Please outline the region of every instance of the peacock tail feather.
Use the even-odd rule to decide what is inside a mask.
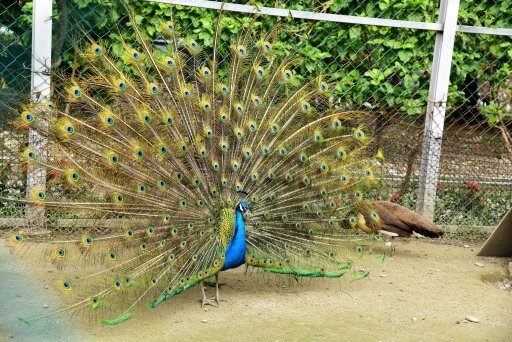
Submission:
[[[27,233],[14,233],[10,244],[15,248],[43,242],[51,246],[45,255],[60,271],[62,278],[58,285],[69,305],[55,313],[66,315],[84,310],[102,319],[104,324],[116,324],[131,317],[137,305],[150,303],[153,307],[214,275],[223,268],[226,249],[234,234],[235,206],[242,198],[251,205],[252,216],[246,217],[247,247],[246,264],[269,272],[307,277],[366,277],[367,271],[357,271],[354,265],[362,251],[356,247],[363,237],[358,227],[370,233],[377,229],[380,219],[366,200],[366,194],[378,180],[374,170],[378,162],[370,156],[371,139],[357,122],[364,113],[338,110],[333,102],[328,74],[307,80],[296,73],[293,65],[301,61],[293,54],[276,53],[279,24],[268,33],[257,32],[257,17],[237,38],[230,40],[228,54],[220,50],[222,21],[218,18],[213,53],[207,55],[198,42],[177,32],[173,22],[162,22],[160,28],[167,44],[155,46],[132,20],[137,42],[121,41],[122,51],[117,51],[91,39],[89,45],[78,47],[78,59],[88,67],[72,79],[61,75],[51,102],[26,106],[19,118],[19,128],[36,130],[51,141],[51,158],[39,155],[36,148],[28,147],[22,151],[23,162],[28,166],[44,167],[50,176],[49,183],[61,187],[70,197],[40,188],[32,190],[25,202],[29,205],[65,213],[74,218],[92,218],[94,223],[86,229],[73,229],[43,238]],[[340,246],[353,242],[354,249],[340,251]],[[117,219],[117,225],[104,230],[105,223]]]

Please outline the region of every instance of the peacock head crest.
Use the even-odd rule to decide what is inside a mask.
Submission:
[[[250,209],[250,208],[247,202],[242,200],[243,201],[240,201],[236,208],[236,210],[242,212],[240,213],[245,213],[249,211]]]

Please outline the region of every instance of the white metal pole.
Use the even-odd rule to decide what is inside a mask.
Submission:
[[[441,0],[440,9],[440,18],[439,22],[443,25],[443,30],[436,33],[436,38],[429,92],[429,101],[427,105],[426,120],[424,134],[423,147],[419,181],[418,200],[416,209],[418,213],[433,221],[435,205],[436,188],[439,176],[440,159],[446,107],[453,51],[456,31],[459,6],[460,0]]]
[[[50,100],[50,81],[51,59],[52,37],[52,0],[33,0],[32,28],[32,50],[31,73],[31,102],[36,103]],[[30,196],[33,191],[38,190],[46,191],[46,172],[45,168],[38,166],[33,166],[29,168],[27,176],[27,196]],[[36,150],[40,161],[44,161],[47,156],[47,139],[35,130],[30,130],[28,140],[29,146]],[[28,221],[38,225],[43,223],[44,219],[44,208],[30,205],[28,205],[25,214]]]

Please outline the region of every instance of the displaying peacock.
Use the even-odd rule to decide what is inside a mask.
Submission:
[[[297,277],[364,278],[369,272],[353,266],[362,250],[357,241],[378,230],[383,222],[366,195],[378,180],[374,171],[380,156],[373,157],[370,139],[358,123],[361,113],[338,110],[334,104],[328,74],[307,80],[294,72],[294,64],[301,62],[294,54],[275,54],[276,39],[283,27],[277,25],[268,33],[258,32],[257,25],[250,25],[237,38],[230,40],[228,52],[221,50],[222,19],[218,19],[212,53],[207,54],[194,39],[180,35],[173,22],[161,23],[165,44],[154,45],[132,20],[137,42],[122,41],[123,52],[116,51],[89,37],[87,46],[80,46],[77,56],[88,67],[83,72],[69,76],[55,75],[62,87],[55,87],[51,102],[27,105],[19,117],[19,128],[36,131],[48,140],[49,157],[32,145],[22,150],[25,169],[44,168],[48,173],[47,187],[33,187],[27,199],[5,198],[1,201],[20,201],[33,208],[42,208],[85,225],[36,234],[26,229],[14,233],[9,241],[13,248],[49,247],[44,257],[59,269],[59,286],[68,305],[48,315],[71,315],[82,310],[110,325],[129,319],[138,305],[149,303],[153,307],[196,285],[201,286],[203,304],[219,304],[218,286],[215,299],[206,298],[203,282],[225,270],[245,264],[269,272]]]

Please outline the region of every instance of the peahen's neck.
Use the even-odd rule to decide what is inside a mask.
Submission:
[[[246,243],[246,237],[245,222],[243,214],[238,208],[235,212],[235,229],[233,237],[229,244],[227,248],[225,261],[223,269],[235,268],[245,263]]]

